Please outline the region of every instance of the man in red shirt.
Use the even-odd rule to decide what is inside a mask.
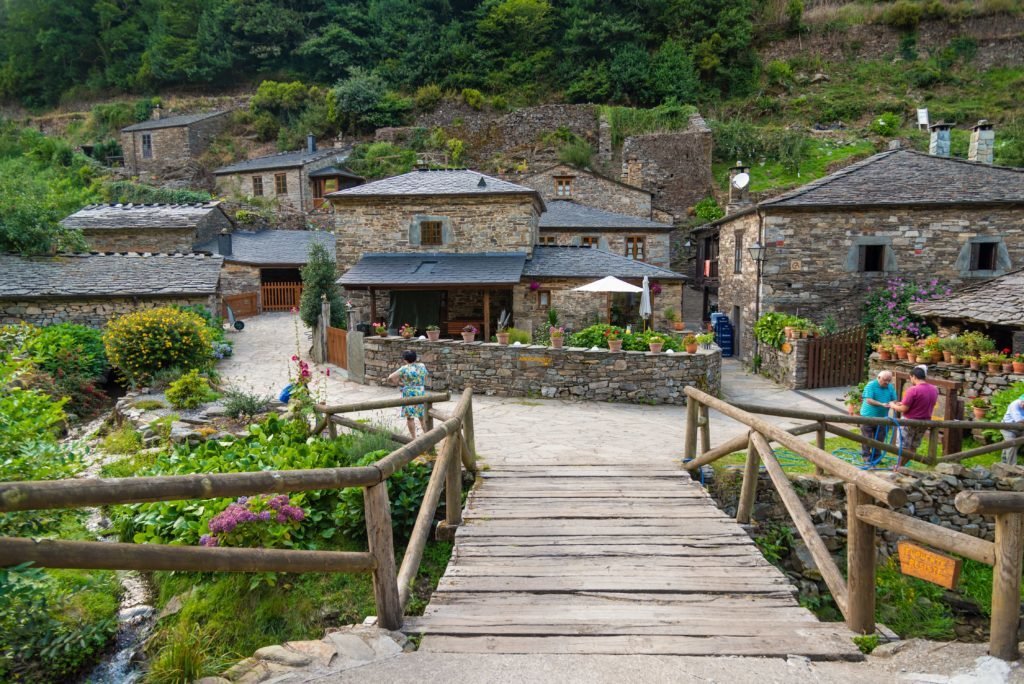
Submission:
[[[931,420],[934,409],[938,399],[938,389],[926,381],[927,373],[927,366],[915,366],[910,373],[911,388],[907,389],[901,402],[893,402],[891,407],[902,414],[902,418],[916,420]],[[900,426],[901,450],[898,467],[904,466],[916,452],[927,429],[927,426]]]

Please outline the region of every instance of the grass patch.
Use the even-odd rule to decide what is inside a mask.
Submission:
[[[141,434],[131,426],[127,424],[109,434],[103,439],[100,445],[104,452],[114,454],[134,454],[143,448],[143,442]]]
[[[619,106],[602,106],[599,111],[608,121],[611,129],[612,143],[616,147],[622,145],[625,139],[630,136],[664,131],[685,130],[689,124],[689,117],[698,111],[693,107],[688,105],[665,104],[658,107],[647,109]]]
[[[804,184],[822,177],[834,170],[834,166],[840,163],[868,156],[875,152],[874,144],[867,140],[861,140],[839,143],[827,140],[812,140],[808,146],[807,156],[796,171],[779,161],[769,160],[758,162],[743,161],[751,163],[751,192],[760,192],[771,190],[779,190]],[[713,175],[718,185],[724,190],[728,188],[728,170],[735,162],[713,163]]]
[[[166,404],[160,400],[152,399],[145,399],[141,400],[138,400],[133,403],[133,407],[145,411],[161,409],[166,408]]]
[[[133,477],[153,467],[156,457],[156,453],[139,453],[108,463],[102,466],[100,471],[100,475],[105,478],[120,478]]]

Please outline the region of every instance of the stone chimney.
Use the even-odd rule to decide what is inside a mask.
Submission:
[[[312,153],[317,151],[316,138],[311,132],[307,134],[307,152]]]
[[[993,164],[994,156],[994,126],[986,120],[982,118],[972,129],[967,160],[987,164]]]
[[[954,125],[943,122],[939,122],[930,126],[930,135],[929,154],[939,157],[950,157],[951,136],[950,132]]]
[[[224,229],[218,236],[218,253],[223,256],[228,256],[232,255],[232,236],[230,232]]]
[[[729,169],[729,195],[726,210],[727,215],[732,214],[745,208],[751,206],[749,167],[745,166],[741,161],[737,161],[736,166]]]
[[[334,138],[333,143],[333,148],[339,149],[345,147],[345,142],[343,137],[340,133],[338,136]]]
[[[157,121],[161,120],[162,116],[162,108],[160,104],[156,104],[151,111],[150,117],[152,121]]]

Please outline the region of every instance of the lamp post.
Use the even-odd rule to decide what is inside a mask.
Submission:
[[[761,285],[762,267],[764,261],[766,257],[766,247],[758,240],[747,249],[756,265],[755,304],[755,308],[754,325],[759,320],[760,314]],[[753,354],[755,358],[758,354],[759,350],[757,337],[753,335]]]

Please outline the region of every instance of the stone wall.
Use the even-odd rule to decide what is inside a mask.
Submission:
[[[808,340],[804,339],[787,340],[792,348],[789,354],[765,344],[760,344],[758,351],[761,358],[760,374],[770,378],[775,382],[791,389],[803,389],[807,387]]]
[[[144,229],[98,229],[81,231],[91,251],[102,252],[174,253],[190,253],[195,243],[195,232],[190,228],[168,229],[146,228]]]
[[[204,297],[193,297],[113,298],[88,300],[82,299],[8,300],[0,300],[0,324],[7,324],[22,321],[41,326],[70,322],[96,327],[102,327],[111,319],[136,311],[174,305],[204,305],[212,311],[220,311],[219,296]]]
[[[342,274],[366,253],[393,252],[437,252],[454,253],[521,252],[531,255],[538,231],[538,215],[534,198],[526,195],[491,195],[480,197],[434,197],[350,198],[336,203],[337,269]],[[419,215],[450,221],[452,240],[449,244],[428,246],[410,245],[410,226]]]
[[[990,395],[1018,382],[1024,382],[1024,375],[1009,373],[988,373],[983,364],[982,370],[974,371],[967,366],[940,363],[929,365],[928,375],[932,378],[940,378],[963,383],[961,395],[969,397]],[[905,361],[881,361],[877,353],[873,353],[869,360],[869,377],[874,377],[882,370],[907,373],[916,365]]]
[[[685,404],[684,386],[694,386],[716,395],[720,388],[720,353],[718,349],[702,350],[695,354],[653,354],[638,352],[589,351],[575,348],[558,350],[540,346],[514,347],[481,342],[405,340],[399,337],[367,337],[364,341],[366,382],[385,385],[388,375],[402,365],[401,354],[405,349],[414,349],[430,373],[427,389],[459,391],[471,385],[477,393],[505,396],[538,396],[555,398],[644,403]]]
[[[205,119],[190,125],[120,133],[120,140],[127,169],[133,175],[154,179],[177,179],[194,177],[196,158],[205,151],[213,138],[222,131],[228,120],[227,114]],[[143,158],[142,137],[144,133],[151,136],[153,153],[150,159]]]
[[[276,200],[282,209],[306,213],[313,211],[312,186],[308,175],[312,172],[330,166],[336,162],[332,155],[299,167],[280,169],[265,169],[241,173],[215,176],[217,194],[238,198],[252,198],[253,177],[262,178],[263,198]],[[276,193],[275,175],[284,174],[286,179],[286,192],[281,194]]]
[[[684,131],[657,133],[627,137],[622,152],[622,181],[635,186],[639,186],[653,193],[655,206],[672,214],[676,220],[682,220],[688,215],[689,209],[702,199],[715,193],[711,170],[712,132],[700,115],[691,115],[688,129]]]
[[[620,214],[648,219],[652,219],[652,210],[651,193],[638,187],[630,186],[566,164],[557,164],[542,171],[520,177],[510,175],[509,180],[537,190],[545,201],[570,199],[580,204]],[[555,193],[555,177],[572,177],[571,196],[560,196]]]
[[[540,306],[538,292],[542,289],[551,293],[551,307],[558,311],[560,324],[570,330],[577,331],[600,322],[607,322],[607,293],[574,292],[573,289],[592,281],[593,279],[543,278],[537,280],[540,286],[537,290],[530,290],[530,280],[516,285],[513,290],[513,315],[516,327],[532,331],[547,324],[547,307]],[[652,296],[652,327],[661,330],[672,328],[664,318],[664,310],[671,306],[677,313],[682,310],[683,296],[683,285],[677,282],[661,282],[662,292]]]
[[[258,306],[261,306],[261,286],[260,267],[251,265],[234,263],[225,261],[221,270],[220,286],[222,295],[226,296],[252,293],[256,293]]]
[[[626,238],[641,236],[645,238],[645,262],[666,269],[670,268],[670,234],[664,230],[656,231],[632,230],[609,230],[599,231],[595,230],[551,229],[543,228],[541,232],[542,237],[555,238],[555,245],[566,246],[580,246],[582,236],[600,238],[599,248],[617,255],[626,255]]]
[[[753,326],[756,321],[756,306],[757,268],[747,249],[758,239],[759,222],[756,214],[749,214],[722,225],[720,233],[718,310],[727,315],[734,326],[739,328],[734,333],[734,355],[748,361],[752,358],[753,342]],[[740,249],[740,273],[734,273],[736,242],[738,233],[742,233]],[[761,313],[767,311],[762,302]]]

